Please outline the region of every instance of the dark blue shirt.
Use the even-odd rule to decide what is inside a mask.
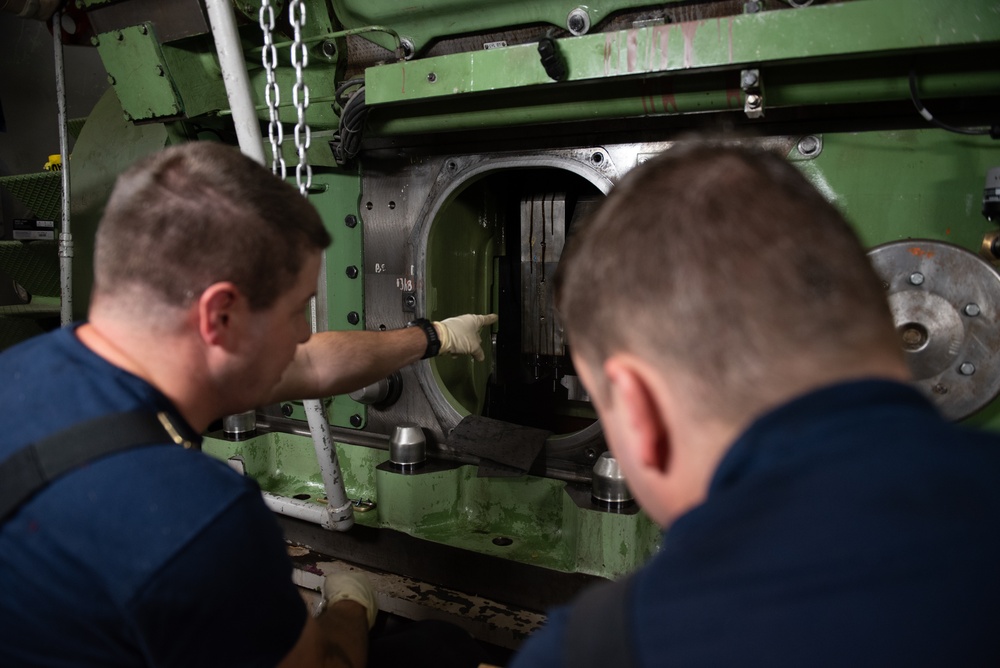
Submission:
[[[0,528],[0,666],[274,666],[292,648],[305,624],[306,608],[291,580],[291,567],[278,525],[263,503],[257,485],[204,454],[171,444],[138,448],[108,456],[59,478],[17,510]],[[81,344],[72,329],[63,329],[27,341],[0,355],[0,461],[31,442],[76,424],[105,414],[143,408],[176,412],[170,401],[147,382],[106,362]]]
[[[713,479],[705,502],[677,519],[665,535],[660,551],[636,575],[628,604],[630,639],[638,666],[1000,666],[1000,438],[944,422],[924,398],[907,386],[881,381],[862,381],[823,389],[793,401],[757,420],[725,455]],[[564,666],[566,608],[551,614],[546,627],[526,642],[511,668]]]

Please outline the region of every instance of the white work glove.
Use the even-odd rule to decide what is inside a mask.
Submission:
[[[476,361],[483,361],[485,356],[481,346],[481,339],[480,330],[483,326],[495,324],[499,317],[495,314],[480,315],[474,314],[467,314],[438,321],[432,323],[437,331],[441,344],[439,354],[449,353],[453,355],[462,354],[471,354]]]
[[[350,571],[342,571],[326,575],[322,586],[323,604],[324,608],[342,600],[349,600],[360,604],[366,609],[369,628],[373,628],[378,612],[378,606],[375,592],[368,578],[363,573]]]

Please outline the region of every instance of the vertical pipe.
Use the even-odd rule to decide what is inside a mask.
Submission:
[[[58,246],[60,274],[60,320],[62,325],[68,325],[73,319],[72,271],[74,251],[70,223],[70,170],[67,131],[65,80],[61,24],[61,12],[57,11],[53,15],[51,21],[54,48],[57,103],[61,162],[61,204],[62,212]]]
[[[249,78],[237,30],[235,15],[230,0],[206,0],[206,6],[219,60],[220,67],[237,134],[238,142],[242,152],[262,165],[266,162],[261,131],[250,90]]]
[[[238,35],[231,0],[206,0],[206,6],[241,151],[263,165],[265,161],[262,136],[250,89],[249,79]],[[324,406],[319,399],[305,401],[304,405],[328,501],[328,521],[322,523],[324,527],[345,531],[354,525],[353,506],[347,496]],[[312,321],[314,333],[317,327],[316,307],[314,303]]]

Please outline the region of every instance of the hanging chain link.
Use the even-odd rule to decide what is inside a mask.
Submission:
[[[291,49],[291,58],[296,74],[296,82],[293,87],[293,101],[297,114],[297,121],[294,131],[294,137],[298,158],[298,164],[296,168],[296,180],[301,194],[305,196],[312,183],[312,170],[307,161],[307,152],[311,143],[311,131],[305,119],[306,110],[309,104],[309,87],[304,83],[303,70],[308,64],[308,51],[302,39],[302,32],[306,19],[306,9],[304,0],[292,0],[289,6],[290,22],[294,30],[294,37]]]
[[[276,80],[275,71],[277,64],[277,50],[274,43],[273,37],[275,25],[275,15],[271,0],[262,0],[259,16],[259,23],[263,34],[264,46],[262,54],[262,61],[266,74],[265,98],[269,113],[269,121],[268,132],[272,153],[272,172],[285,180],[287,171],[282,151],[282,146],[284,139],[283,127],[279,118],[278,108],[280,103],[280,91]]]

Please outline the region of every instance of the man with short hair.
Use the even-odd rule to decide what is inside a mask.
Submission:
[[[48,468],[44,444],[60,437],[55,453],[72,452],[88,424],[124,424],[119,414],[151,420],[156,438],[145,445],[98,458],[55,478],[0,519],[0,665],[23,666],[364,666],[367,634],[377,609],[370,586],[346,574],[325,582],[326,611],[313,620],[291,579],[291,567],[279,527],[263,502],[256,484],[197,451],[201,433],[216,419],[280,399],[317,397],[356,389],[424,356],[428,348],[480,357],[479,328],[496,317],[468,315],[433,324],[433,335],[423,327],[386,332],[332,332],[311,336],[305,310],[316,289],[321,252],[331,242],[316,211],[296,190],[232,148],[205,141],[169,148],[140,161],[119,178],[99,227],[95,250],[95,281],[88,321],[26,341],[0,355],[0,399],[5,414],[0,442],[0,464],[27,459],[27,467],[4,470],[6,490]]]
[[[912,387],[881,286],[850,226],[793,166],[779,156],[752,149],[695,142],[678,146],[630,172],[585,225],[571,237],[557,274],[557,302],[575,364],[601,419],[609,446],[640,506],[666,531],[660,551],[630,578],[585,592],[573,606],[553,611],[546,627],[527,641],[510,666],[810,666],[999,665],[1000,657],[1000,438],[951,425]]]

